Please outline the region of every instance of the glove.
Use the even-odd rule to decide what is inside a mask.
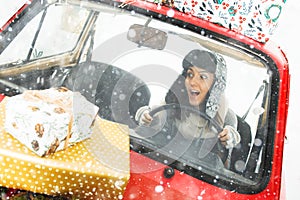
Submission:
[[[140,125],[149,125],[153,119],[149,114],[149,113],[151,110],[152,109],[148,106],[144,106],[140,108],[139,108],[136,113],[135,118],[135,119],[138,123]]]
[[[227,125],[224,129],[227,129],[228,131],[229,138],[226,142],[226,149],[231,149],[236,146],[236,145],[240,143],[241,137],[240,139],[240,134],[232,127]]]

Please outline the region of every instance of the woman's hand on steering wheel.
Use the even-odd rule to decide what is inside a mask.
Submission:
[[[222,145],[226,146],[227,144],[227,142],[230,138],[228,129],[223,129],[223,131],[218,134],[218,137],[219,139],[222,144]]]
[[[228,149],[230,149],[234,147],[239,143],[241,139],[239,134],[234,134],[234,131],[232,126],[226,125],[223,130],[223,131],[218,134],[218,137],[221,143]]]
[[[140,108],[139,108],[136,114],[135,118],[139,125],[143,125],[148,126],[150,125],[153,119],[153,118],[149,113],[151,110],[152,109],[148,106],[144,106]]]
[[[150,125],[150,123],[151,123],[153,119],[150,115],[149,112],[145,112],[142,117],[142,119],[141,119],[143,124],[146,125]]]

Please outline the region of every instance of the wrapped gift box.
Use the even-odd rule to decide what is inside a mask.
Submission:
[[[124,125],[104,120],[97,116],[92,127],[92,133],[89,139],[84,140],[73,145],[64,150],[58,151],[52,154],[42,157],[37,154],[9,133],[4,128],[4,121],[7,114],[5,108],[8,98],[5,98],[0,104],[0,138],[0,186],[25,190],[48,195],[71,195],[76,198],[81,199],[121,199],[129,178],[129,128]]]
[[[41,156],[47,155],[56,151],[64,149],[75,143],[90,137],[91,133],[91,127],[99,109],[98,107],[88,101],[78,92],[73,92],[63,87],[59,88],[52,88],[44,90],[29,90],[19,95],[8,98],[6,102],[6,109],[5,130],[16,138],[37,154]]]
[[[274,31],[277,27],[279,19],[282,13],[282,10],[285,6],[286,0],[281,1],[267,0],[263,1],[249,0],[207,0],[203,1],[195,0],[146,0],[148,1],[165,5],[180,11],[186,14],[194,16],[223,26],[260,42],[265,43],[269,40]]]

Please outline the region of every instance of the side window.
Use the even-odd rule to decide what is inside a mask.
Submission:
[[[55,55],[72,50],[77,42],[81,31],[88,16],[88,11],[79,9],[71,6],[66,8],[61,6],[51,6],[39,14],[32,20],[25,27],[16,37],[7,48],[0,56],[0,64],[9,63],[18,63],[27,60],[27,59],[32,60],[39,58]],[[78,20],[78,12],[80,16]],[[56,37],[52,37],[54,33]]]
[[[22,31],[16,37],[5,50],[0,56],[0,64],[10,63],[14,62],[17,63],[23,61],[21,60],[26,60],[32,42],[36,31],[38,28],[39,22],[41,19],[42,13],[41,13],[35,17],[32,21],[28,23]]]
[[[70,51],[74,48],[77,42],[85,22],[88,16],[87,10],[82,9],[78,9],[78,7],[74,7],[70,6],[69,7],[63,6],[53,6],[49,7],[38,37],[32,54],[30,59],[34,59],[40,57],[46,57],[65,52]],[[54,20],[58,23],[53,23]],[[80,17],[78,20],[78,15]],[[55,34],[55,37],[52,35]]]

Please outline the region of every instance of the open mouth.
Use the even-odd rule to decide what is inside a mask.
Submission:
[[[200,93],[200,91],[196,90],[190,90],[191,97],[192,96],[198,96]]]

